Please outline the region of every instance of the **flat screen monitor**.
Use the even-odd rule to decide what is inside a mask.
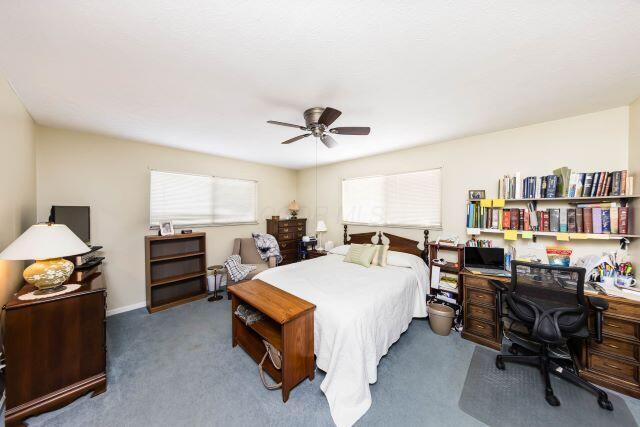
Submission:
[[[49,221],[58,224],[64,224],[84,242],[88,244],[90,241],[90,210],[89,206],[52,206]]]
[[[465,267],[486,268],[504,269],[504,248],[491,248],[469,247],[465,247]]]

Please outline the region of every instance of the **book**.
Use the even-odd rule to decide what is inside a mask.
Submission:
[[[510,209],[510,215],[511,213],[510,222],[510,229],[515,230],[519,229],[519,209]]]
[[[605,189],[603,195],[607,196],[610,195],[611,191],[611,187],[612,175],[610,172],[606,174],[608,175],[607,176],[605,185]]]
[[[563,208],[564,209],[560,209],[559,222],[559,231],[562,232],[567,232],[568,230],[568,210]]]
[[[607,173],[605,172],[601,172],[600,174],[598,186],[596,193],[596,196],[602,196],[604,190],[606,177]]]
[[[529,202],[528,204],[528,208],[530,219],[529,218],[530,229],[533,230],[539,230],[539,226],[538,215],[534,207],[533,203]]]
[[[599,172],[595,172],[594,175],[592,183],[591,191],[589,196],[593,197],[596,196],[597,191],[600,179],[600,174]]]
[[[593,183],[594,175],[593,173],[586,173],[582,197],[590,197]]]
[[[585,177],[585,173],[579,173],[578,176],[576,183],[576,189],[574,197],[582,197],[583,192],[583,188]]]
[[[492,213],[491,228],[495,229],[499,229],[500,227],[500,216],[501,214],[500,209],[494,208],[493,210],[492,208]]]
[[[569,188],[569,183],[571,171],[568,167],[562,167],[557,169],[552,172],[556,178],[556,186],[557,190],[554,196],[561,197],[567,197]]]
[[[570,176],[569,182],[569,186],[568,197],[575,197],[577,179],[578,175],[577,173],[572,173]]]
[[[550,229],[550,221],[549,212],[547,211],[543,212],[542,211],[544,230],[542,231],[549,231]]]
[[[620,179],[621,175],[619,171],[614,171],[613,173],[612,184],[612,188],[611,195],[616,196],[620,195]]]
[[[620,195],[626,195],[626,190],[627,176],[628,172],[627,170],[623,170],[622,172],[621,170],[621,180],[620,191]]]
[[[576,213],[576,232],[578,233],[582,233],[584,232],[583,223],[583,208],[577,208],[575,209]]]
[[[626,190],[626,195],[633,195],[634,193],[633,185],[634,183],[634,177],[629,175],[627,175]]]
[[[593,225],[592,210],[593,208],[592,208],[587,207],[583,208],[583,232],[588,234],[593,233]]]
[[[529,231],[531,230],[530,221],[530,215],[529,210],[525,208],[525,209],[521,210],[523,211],[523,230]]]
[[[619,234],[629,234],[629,222],[630,216],[629,207],[621,207],[618,212],[619,216],[619,229],[618,227]]]
[[[603,233],[607,234],[611,232],[611,227],[610,210],[608,209],[602,209],[601,213],[602,217],[601,221],[602,229],[602,233]]]
[[[614,234],[618,234],[619,226],[619,212],[617,207],[613,207],[611,208],[610,209],[610,215],[611,233]]]
[[[547,178],[547,187],[546,198],[555,198],[557,193],[557,191],[558,177],[554,175],[549,175]]]
[[[596,234],[602,234],[603,230],[602,229],[602,208],[597,207],[593,207],[595,208],[592,208],[592,217],[593,233]]]
[[[576,209],[568,209],[567,212],[567,231],[570,233],[576,233],[577,231],[576,218]]]
[[[510,209],[503,209],[502,224],[502,228],[506,230],[509,230],[510,228],[510,220],[511,216],[510,213]]]
[[[549,231],[554,232],[559,232],[560,230],[560,209],[549,209]]]

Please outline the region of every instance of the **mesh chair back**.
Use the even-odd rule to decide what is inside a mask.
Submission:
[[[550,342],[557,342],[561,340],[561,332],[574,332],[584,326],[587,318],[587,308],[584,293],[584,284],[585,272],[584,268],[566,267],[513,261],[511,268],[512,275],[511,288],[506,297],[509,308],[518,319],[524,323],[534,327],[533,333],[543,340]]]

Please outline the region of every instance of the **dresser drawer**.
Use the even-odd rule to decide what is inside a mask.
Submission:
[[[475,303],[491,307],[495,307],[495,294],[490,292],[482,291],[467,287],[465,289],[465,301],[471,303]]]
[[[603,343],[597,343],[594,339],[590,344],[590,349],[597,351],[615,355],[633,361],[640,361],[638,350],[638,345],[632,343],[607,336],[603,336]]]
[[[295,240],[295,234],[293,230],[289,232],[280,232],[278,236],[277,235],[277,240],[281,241],[290,240]]]
[[[495,287],[487,279],[479,278],[474,277],[466,275],[464,278],[464,284],[468,286],[489,291],[495,292]]]
[[[495,324],[486,323],[475,319],[467,318],[464,326],[465,332],[487,338],[494,339],[496,338],[496,328]]]
[[[282,252],[281,250],[281,255],[283,259],[281,264],[286,264],[290,263],[298,261],[297,260],[297,251],[290,251]]]
[[[638,324],[625,320],[610,317],[605,314],[603,321],[602,329],[604,333],[608,333],[622,337],[632,339],[638,341]]]
[[[632,363],[627,362],[623,362],[619,360],[598,354],[590,354],[589,359],[589,368],[594,371],[598,371],[615,377],[629,382],[638,383],[638,366]]]
[[[285,241],[278,241],[281,252],[290,251],[296,251],[297,249],[297,242],[292,240],[289,240]]]
[[[496,315],[495,310],[489,308],[476,305],[472,304],[466,304],[466,315],[474,318],[483,320],[494,323],[496,322]]]

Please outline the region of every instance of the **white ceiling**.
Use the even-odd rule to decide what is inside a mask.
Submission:
[[[315,164],[314,144],[311,137],[286,147],[278,143],[300,133],[295,129],[265,124],[268,119],[304,124],[301,112],[310,106],[330,106],[343,111],[335,126],[372,126],[371,136],[336,136],[341,146],[331,150],[320,146],[319,161],[325,163],[625,105],[640,95],[640,1],[629,0],[379,1],[115,0],[0,0],[0,73],[9,80],[36,121],[46,125],[86,130],[159,144],[295,168]]]

